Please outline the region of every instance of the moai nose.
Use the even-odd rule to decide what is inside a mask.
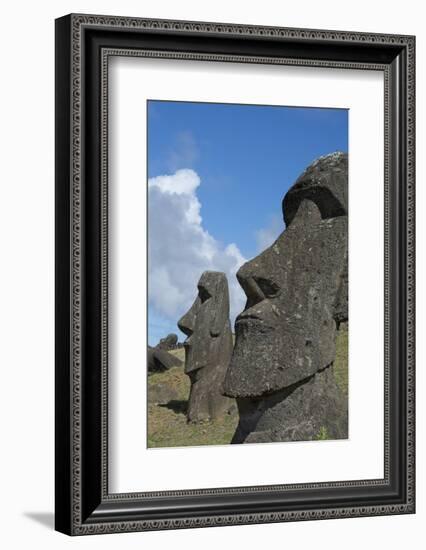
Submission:
[[[260,287],[257,283],[251,266],[252,262],[248,262],[242,266],[237,273],[237,278],[241,287],[244,291],[247,297],[246,309],[252,307],[266,298]]]
[[[183,317],[177,323],[180,330],[189,337],[193,334],[195,325],[196,313],[197,308],[198,310],[198,304],[199,298],[197,297],[193,305]]]

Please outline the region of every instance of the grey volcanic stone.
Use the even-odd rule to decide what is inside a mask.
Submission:
[[[233,346],[229,315],[229,296],[227,280],[225,274],[220,272],[207,271],[202,274],[198,284],[198,294],[191,308],[178,322],[179,329],[189,337],[184,343],[185,351],[185,372],[191,380],[191,387],[187,413],[188,421],[196,422],[218,418],[230,410],[235,401],[222,395],[223,391],[223,382],[232,353]]]
[[[336,152],[317,159],[303,172],[286,194],[283,200],[282,207],[284,219],[286,226],[290,225],[294,218],[302,201],[308,199],[316,203],[321,213],[323,219],[336,217],[348,214],[348,155],[340,152]]]
[[[335,307],[334,305],[335,310],[334,317],[336,321],[337,328],[340,329],[341,323],[348,323],[348,259],[346,256],[345,263],[345,268],[341,274],[340,281],[339,289],[337,293]]]
[[[304,441],[315,439],[325,428],[328,439],[342,439],[347,437],[348,431],[348,421],[347,400],[342,394],[335,380],[332,366],[320,371],[308,378],[272,394],[255,399],[251,398],[237,399],[239,409],[240,421],[231,443],[252,443],[271,442]]]
[[[156,347],[154,348],[148,345],[147,357],[148,373],[158,372],[162,372],[169,369],[173,367],[181,366],[182,362],[176,357],[164,350],[159,349]]]
[[[233,355],[224,383],[224,394],[237,398],[240,415],[240,425],[236,432],[245,434],[244,438],[235,436],[234,440],[254,441],[257,436],[248,434],[250,430],[265,432],[261,436],[271,442],[279,433],[287,441],[287,429],[294,425],[294,439],[315,439],[318,425],[327,427],[329,407],[323,407],[326,401],[340,403],[339,390],[330,377],[319,373],[330,367],[334,361],[336,333],[339,324],[347,320],[347,249],[347,154],[333,153],[314,162],[298,179],[283,199],[283,215],[288,227],[269,248],[240,268],[236,276],[247,296],[246,308],[237,318],[235,327],[236,339]],[[340,437],[346,437],[347,413],[343,406],[341,428],[328,431]],[[301,409],[295,400],[301,395],[310,402]],[[305,424],[303,429],[298,409],[302,411]],[[320,392],[308,391],[308,387],[322,388]],[[253,423],[252,407],[256,407],[256,419]],[[323,380],[327,380],[331,383],[325,386]],[[325,397],[328,386],[329,398]]]
[[[156,348],[165,350],[167,351],[176,349],[178,341],[178,337],[176,334],[172,333],[163,338],[162,338],[158,344],[157,344]]]

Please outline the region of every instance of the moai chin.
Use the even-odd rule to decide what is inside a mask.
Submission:
[[[210,271],[204,271],[198,283],[198,294],[191,308],[178,322],[179,329],[189,337],[184,341],[185,355],[185,372],[191,380],[191,387],[188,405],[187,417],[189,422],[197,422],[205,420],[215,419],[228,412],[234,404],[234,400],[222,395],[224,378],[231,358],[233,346],[232,335],[229,317],[229,296],[227,279],[225,273]]]
[[[309,166],[287,193],[283,201],[283,212],[286,228],[271,246],[239,269],[237,277],[248,298],[244,311],[237,317],[235,326],[236,338],[235,347],[224,385],[224,394],[237,399],[240,421],[232,443],[307,440],[315,439],[323,428],[332,439],[347,438],[347,404],[335,382],[332,367],[335,356],[336,332],[340,324],[348,319],[347,296],[347,254],[348,250],[347,227],[347,197],[348,161],[346,153],[334,153],[319,159]]]

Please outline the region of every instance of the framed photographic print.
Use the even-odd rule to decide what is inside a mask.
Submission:
[[[414,128],[414,36],[405,36],[71,14],[56,21],[56,529],[70,535],[414,513]]]

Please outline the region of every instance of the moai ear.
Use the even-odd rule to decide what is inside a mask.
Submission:
[[[229,294],[227,280],[224,273],[223,277],[217,286],[214,296],[214,301],[211,326],[210,327],[210,333],[212,337],[217,337],[223,330],[223,328],[229,317]]]

